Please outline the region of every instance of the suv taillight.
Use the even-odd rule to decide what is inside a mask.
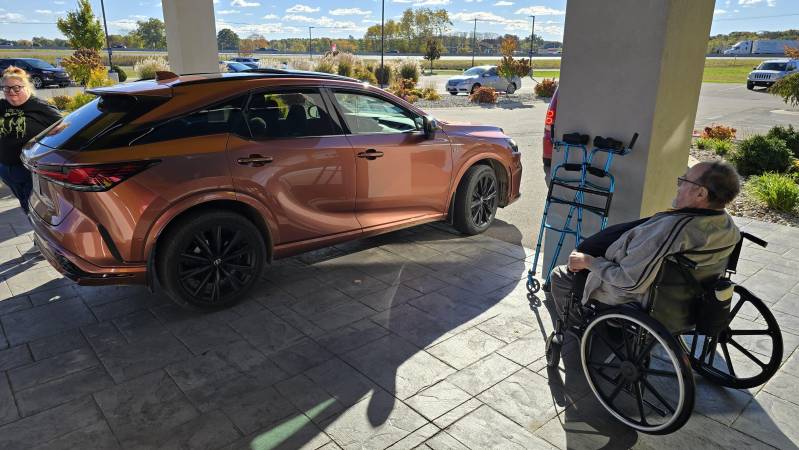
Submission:
[[[41,165],[34,167],[33,171],[39,176],[50,181],[70,189],[84,191],[106,191],[149,167],[158,163],[160,161],[137,161],[120,163],[97,165],[77,165],[73,166],[57,165]]]

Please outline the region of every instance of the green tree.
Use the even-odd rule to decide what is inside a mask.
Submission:
[[[218,50],[234,49],[238,49],[240,43],[240,39],[238,35],[230,29],[224,28],[219,31],[217,36],[218,46]]]
[[[427,39],[426,44],[424,59],[429,60],[430,62],[430,73],[432,76],[433,70],[433,64],[434,60],[440,59],[443,50],[443,46],[439,40],[438,40],[431,37]]]
[[[769,92],[782,98],[785,103],[791,105],[792,107],[799,106],[799,73],[788,75],[775,82],[769,89]]]
[[[150,49],[162,49],[167,48],[165,26],[161,20],[155,18],[151,18],[145,21],[137,21],[137,28],[134,33],[140,40],[143,47]]]
[[[65,18],[57,18],[57,28],[68,38],[69,46],[76,49],[85,48],[99,50],[104,47],[104,36],[102,26],[93,13],[89,0],[78,0],[78,10],[68,12]]]

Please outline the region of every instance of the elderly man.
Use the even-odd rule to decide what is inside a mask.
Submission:
[[[692,251],[691,258],[700,266],[715,264],[727,258],[740,238],[739,230],[724,209],[740,192],[740,178],[733,167],[723,162],[702,162],[690,168],[684,176],[677,178],[677,193],[672,205],[673,209],[659,213],[649,218],[610,227],[585,240],[569,256],[568,264],[552,269],[547,297],[554,301],[560,314],[574,292],[585,303],[590,299],[611,305],[635,302],[643,303],[665,257],[680,252]],[[590,271],[586,279],[576,274],[583,270]]]

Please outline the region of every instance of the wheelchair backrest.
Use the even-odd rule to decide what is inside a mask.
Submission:
[[[717,263],[689,269],[681,265],[671,257],[667,257],[664,261],[649,294],[645,308],[653,318],[659,321],[673,334],[679,332],[693,329],[696,324],[696,307],[705,287],[712,286],[718,278],[724,275],[728,265],[728,258],[723,258]]]

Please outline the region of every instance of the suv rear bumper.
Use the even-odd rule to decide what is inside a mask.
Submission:
[[[34,233],[34,240],[40,251],[47,261],[58,271],[63,275],[81,285],[146,284],[146,265],[129,265],[109,267],[99,267],[66,250],[55,241],[47,230],[47,226],[34,212],[30,212],[28,216],[31,222]]]

